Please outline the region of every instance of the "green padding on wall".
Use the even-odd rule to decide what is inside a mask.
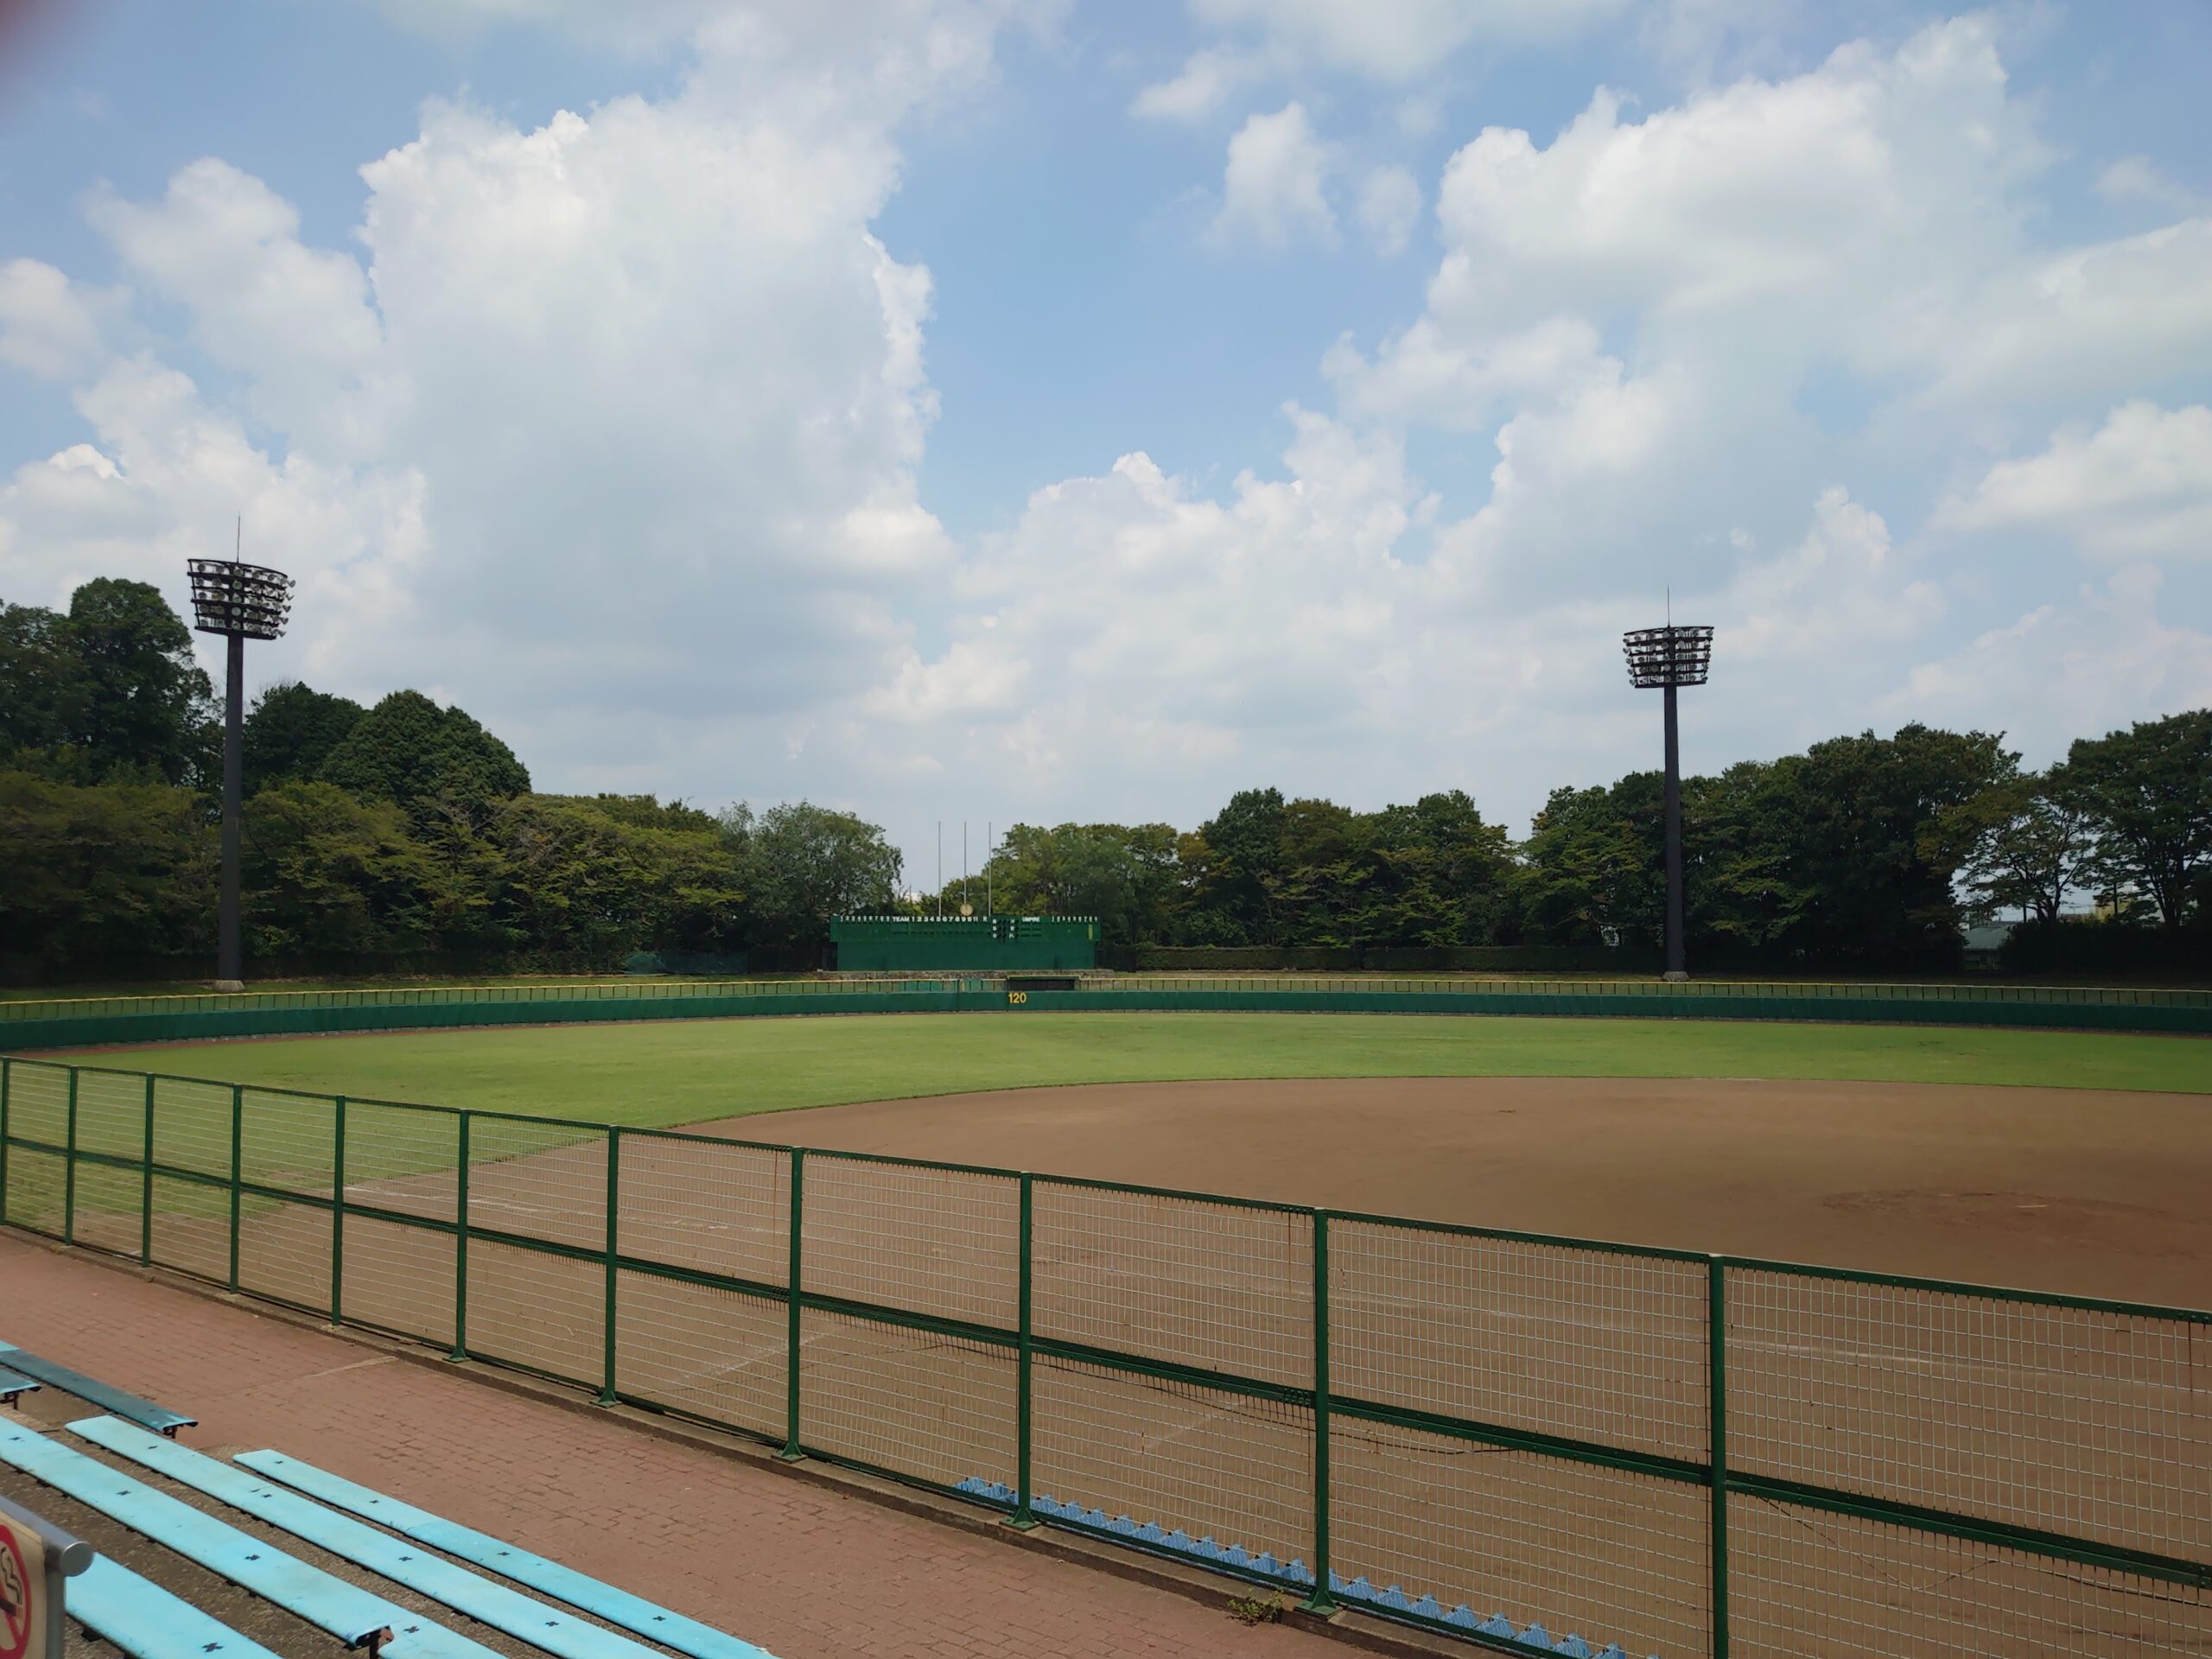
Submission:
[[[2076,1029],[2152,1033],[2212,1034],[2212,1000],[2168,994],[2137,1001],[1943,997],[1938,987],[1828,987],[1827,995],[1762,986],[1736,994],[1714,987],[1654,995],[1651,988],[1512,990],[1306,989],[1274,987],[1093,989],[1009,994],[988,982],[948,980],[933,988],[838,988],[625,997],[365,1001],[356,1006],[269,1005],[125,1014],[107,1000],[94,1014],[0,1021],[0,1048],[14,1051],[257,1036],[625,1020],[888,1013],[1205,1010],[1709,1019]]]
[[[1993,1002],[1878,997],[1848,998],[1772,995],[1666,997],[1588,993],[1535,996],[1509,993],[1461,993],[1168,991],[1037,992],[1030,994],[1022,1010],[1218,1010],[1643,1018],[1942,1025],[2212,1034],[2212,1008],[2088,1004]]]

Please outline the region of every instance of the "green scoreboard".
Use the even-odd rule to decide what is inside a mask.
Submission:
[[[875,973],[948,971],[1079,971],[1095,969],[1099,928],[1095,917],[959,917],[860,915],[832,918],[831,931],[838,971]]]

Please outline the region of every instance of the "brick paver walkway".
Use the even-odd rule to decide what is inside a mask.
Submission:
[[[423,1366],[0,1233],[0,1338],[200,1418],[185,1440],[212,1453],[270,1446],[568,1564],[750,1639],[785,1659],[1002,1659],[1049,1654],[1056,1659],[1181,1659],[1215,1655],[1341,1659],[1349,1649],[1325,1637],[1286,1626],[1241,1627],[1215,1607],[778,1473],[744,1459],[680,1444]]]

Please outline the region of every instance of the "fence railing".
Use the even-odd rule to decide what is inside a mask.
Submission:
[[[878,977],[859,982],[818,977],[731,979],[648,978],[599,981],[554,980],[536,983],[399,987],[86,997],[0,999],[0,1027],[12,1022],[76,1018],[296,1010],[409,1008],[491,1005],[512,1007],[563,1002],[649,1002],[700,997],[728,998],[836,995],[861,988],[880,993],[940,989],[961,981],[935,974],[903,978]]]
[[[1194,991],[1236,994],[1441,995],[1471,992],[1535,999],[1599,995],[1680,1001],[1734,998],[1971,1003],[2005,1006],[2212,1009],[2212,990],[2120,987],[1981,984],[1957,982],[1922,982],[1706,980],[1672,984],[1649,978],[1592,976],[1535,979],[1480,975],[1145,972],[1083,975],[1084,990],[1126,993]],[[429,986],[175,995],[0,999],[0,1027],[18,1021],[243,1012],[341,1009],[401,1009],[490,1005],[522,1008],[532,1004],[888,995],[991,988],[1000,975],[931,972],[907,976],[816,976],[780,979],[643,979],[467,986]]]
[[[1142,971],[1085,981],[1089,988],[1130,991],[1199,990],[1246,994],[1289,989],[1333,994],[1442,995],[1471,991],[1535,999],[1599,995],[1682,1001],[1730,998],[1971,1003],[2016,1007],[2101,1007],[2212,1009],[2212,990],[2122,987],[1986,984],[1959,982],[1844,982],[1713,979],[1670,983],[1650,977],[1559,976],[1542,978],[1456,975],[1283,973],[1232,975]]]
[[[963,975],[731,981],[683,981],[255,993],[230,995],[0,1001],[0,1044],[16,1051],[264,1035],[662,1019],[909,1012],[1197,1010],[1532,1015],[1905,1023],[2212,1035],[2212,992],[2108,988],[1714,982],[1674,985],[1637,980],[1515,981],[1465,976],[1145,975],[1084,976],[1075,990],[1008,989],[1002,976]]]
[[[2128,1655],[2212,1651],[2212,1313],[1352,1214],[1170,1190],[15,1058],[0,1061],[0,1222],[404,1338],[968,1497],[1022,1527],[1045,1522],[1202,1566],[1324,1606],[1344,1602],[1508,1652],[1684,1656]]]

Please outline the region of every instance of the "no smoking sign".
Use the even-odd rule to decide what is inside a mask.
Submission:
[[[89,1546],[5,1499],[0,1497],[0,1659],[60,1659],[65,1617],[65,1577],[84,1571],[94,1559]]]
[[[7,1517],[0,1516],[0,1659],[42,1659],[47,1650],[43,1543],[35,1534],[27,1534]]]

